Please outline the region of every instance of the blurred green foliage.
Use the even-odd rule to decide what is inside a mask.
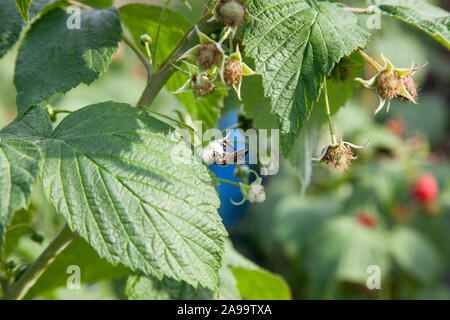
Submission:
[[[294,299],[450,299],[450,226],[449,101],[448,52],[438,44],[423,38],[420,33],[406,25],[384,18],[381,29],[376,31],[366,51],[376,57],[382,52],[398,65],[406,67],[413,60],[418,64],[429,63],[417,76],[422,92],[417,106],[394,101],[388,114],[382,112],[373,119],[373,112],[377,104],[375,94],[368,90],[359,89],[335,117],[337,134],[356,144],[363,144],[369,140],[371,145],[359,152],[349,171],[339,174],[318,165],[313,168],[312,182],[305,195],[301,197],[301,184],[294,169],[285,162],[278,174],[267,179],[267,199],[265,203],[251,207],[245,221],[232,230],[231,235],[260,265],[284,276],[291,287]],[[424,172],[433,174],[439,184],[440,196],[432,206],[421,205],[411,193],[413,182]],[[371,265],[379,266],[381,271],[381,290],[371,290],[365,285],[371,273],[366,269]],[[328,143],[329,135],[322,134],[316,154]],[[365,72],[370,75],[374,72],[368,67]]]

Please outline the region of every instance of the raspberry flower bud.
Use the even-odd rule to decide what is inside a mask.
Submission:
[[[214,67],[218,67],[222,65],[224,60],[225,55],[221,45],[200,31],[196,25],[195,29],[200,40],[200,44],[193,47],[187,51],[181,56],[178,59],[178,61],[185,59],[195,60],[202,70],[206,70]]]
[[[360,78],[354,79],[358,81],[367,88],[376,89],[380,101],[375,113],[376,114],[381,110],[387,101],[387,112],[389,111],[390,101],[395,98],[406,100],[415,104],[418,97],[417,90],[417,86],[412,76],[419,70],[425,66],[418,67],[414,67],[414,63],[411,64],[410,68],[395,68],[391,62],[382,54],[381,55],[384,62],[384,66],[381,66],[373,60],[370,60],[371,64],[377,69],[378,73],[369,80],[364,80]],[[364,58],[369,59],[369,56]]]
[[[322,162],[329,167],[338,171],[344,171],[348,169],[351,165],[351,161],[356,159],[352,152],[351,148],[361,149],[366,147],[369,143],[368,141],[364,146],[360,146],[347,142],[343,141],[340,139],[337,143],[331,144],[324,148],[321,154],[318,158],[312,158],[313,160]]]
[[[151,44],[152,42],[152,38],[147,34],[143,34],[142,36],[141,34],[140,41],[142,45],[145,45],[146,43]]]
[[[256,73],[243,62],[239,47],[238,45],[235,52],[229,57],[226,57],[222,66],[219,72],[223,83],[224,83],[228,86],[233,86],[234,90],[235,90],[239,100],[241,100],[240,94],[241,88],[242,77],[244,76],[255,75]]]

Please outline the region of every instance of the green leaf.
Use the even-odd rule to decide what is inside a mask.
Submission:
[[[281,277],[262,270],[250,270],[242,268],[233,268],[233,274],[236,279],[238,288],[242,299],[247,300],[290,300],[291,296],[289,288],[285,282]]]
[[[20,15],[18,10],[13,1],[9,0],[0,0],[0,4],[1,8],[0,13],[0,58],[4,56],[8,50],[12,47],[19,38],[24,22]]]
[[[41,142],[46,154],[42,172],[44,190],[50,202],[65,218],[70,228],[76,231],[94,247],[101,257],[114,264],[121,263],[130,268],[160,278],[165,276],[184,281],[194,286],[201,285],[213,289],[217,287],[217,272],[221,265],[223,250],[223,238],[226,232],[217,211],[219,201],[215,188],[216,182],[206,166],[194,158],[191,163],[172,161],[172,151],[190,148],[173,137],[173,129],[166,124],[150,116],[147,112],[120,103],[106,102],[83,108],[67,116],[55,130],[50,138]]]
[[[15,0],[16,5],[20,12],[22,16],[25,21],[28,21],[29,17],[28,13],[30,6],[32,0]]]
[[[39,172],[42,158],[39,148],[30,142],[16,139],[11,139],[0,142],[0,243],[2,242],[3,232],[5,227],[16,209],[28,207],[32,185],[34,183]]]
[[[107,8],[113,6],[113,0],[82,0],[78,2],[80,2],[91,7],[98,8]]]
[[[156,36],[160,17],[162,9],[160,7],[141,4],[131,4],[123,6],[119,9],[122,21],[130,31],[135,42],[142,52],[146,52],[145,48],[140,41],[140,36],[144,34],[149,34],[153,41],[153,46],[156,41]],[[195,102],[192,93],[184,93],[176,94],[175,97],[185,106],[186,110],[194,120],[202,120],[205,125],[205,129],[215,127],[216,122],[220,115],[220,111],[223,106],[223,99],[226,94],[226,90],[217,90],[211,95]],[[191,26],[191,23],[183,17],[167,9],[161,25],[161,27],[156,52],[156,64],[161,63],[172,51],[175,47],[177,42]],[[188,79],[187,75],[180,72],[175,72],[171,77],[166,84],[166,88],[170,91],[175,91],[181,87]]]
[[[246,55],[254,59],[257,71],[262,75],[265,95],[272,100],[272,113],[278,116],[283,154],[288,157],[304,122],[308,118],[314,103],[319,97],[324,78],[342,57],[350,54],[359,47],[365,46],[368,36],[368,32],[359,26],[355,15],[346,11],[337,5],[326,2],[320,2],[320,10],[303,1],[291,1],[271,0],[265,1],[249,0],[248,5],[250,12],[262,21],[250,21],[243,30],[242,34]]]
[[[69,266],[75,266],[79,268],[80,272],[80,283],[82,286],[86,284],[99,282],[99,281],[125,278],[130,273],[128,269],[121,265],[113,266],[105,260],[100,258],[96,252],[81,238],[77,238],[69,244],[63,252],[57,256],[53,263],[47,268],[28,293],[25,299],[30,299],[61,287],[66,287],[68,279],[71,275],[68,271]]]
[[[226,266],[219,270],[219,291],[216,295],[218,300],[241,300],[241,296],[237,287],[237,283],[234,275],[233,274],[232,269]],[[226,259],[226,254],[225,257]]]
[[[18,9],[12,0],[0,0],[0,8],[1,6],[0,15],[0,58],[2,58],[7,52],[16,42],[19,38],[22,29],[25,24]],[[29,17],[32,18],[46,5],[54,0],[34,0],[31,4],[29,12]]]
[[[33,106],[20,115],[16,119],[5,127],[0,131],[0,138],[5,139],[19,139],[31,141],[36,141],[41,140],[50,136],[53,130],[53,127],[49,118],[46,112],[39,106]]]
[[[442,270],[441,260],[435,246],[425,237],[413,229],[405,227],[398,227],[393,232],[390,239],[390,248],[395,261],[399,266],[412,276],[424,283],[428,283],[435,279],[437,279]]]
[[[377,6],[383,14],[394,17],[400,20],[415,26],[427,33],[441,43],[448,49],[450,49],[450,16],[449,12],[431,4],[424,0],[370,0],[370,3]]]
[[[61,8],[56,8],[47,12],[33,23],[30,29],[26,34],[19,50],[15,70],[14,82],[17,89],[17,103],[20,113],[30,106],[45,100],[58,91],[64,93],[82,83],[90,84],[108,69],[121,37],[121,30],[119,14],[116,8],[97,10],[81,10],[80,23],[80,29],[68,29],[67,24],[71,15]]]

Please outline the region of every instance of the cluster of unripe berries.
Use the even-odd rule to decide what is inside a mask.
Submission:
[[[240,100],[240,88],[243,76],[255,74],[243,61],[238,45],[233,53],[234,48],[230,47],[230,54],[225,56],[225,51],[222,47],[222,42],[227,37],[233,37],[237,28],[243,24],[246,17],[251,16],[248,12],[244,3],[240,0],[221,0],[216,4],[213,12],[215,20],[225,23],[227,27],[225,31],[224,37],[221,41],[217,42],[212,39],[202,32],[196,27],[196,31],[201,42],[183,54],[177,61],[182,61],[188,66],[189,72],[189,79],[187,83],[174,93],[192,91],[196,97],[205,97],[211,94],[217,89],[226,89],[233,86]],[[190,64],[185,60],[191,60],[196,64]]]

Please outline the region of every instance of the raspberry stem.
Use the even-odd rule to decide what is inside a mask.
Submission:
[[[383,68],[380,64],[379,64],[372,58],[364,52],[362,50],[358,49],[357,52],[378,72],[379,72],[384,69]]]

